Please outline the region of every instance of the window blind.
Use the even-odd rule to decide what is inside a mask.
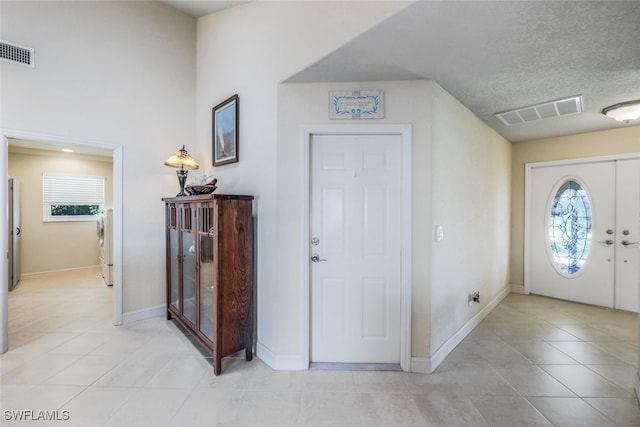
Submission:
[[[105,194],[105,177],[71,176],[44,173],[43,176],[43,203],[53,205],[100,205],[104,204]]]

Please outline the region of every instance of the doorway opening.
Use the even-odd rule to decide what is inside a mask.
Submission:
[[[0,176],[4,177],[6,183],[9,177],[8,171],[9,145],[11,140],[27,141],[42,150],[52,150],[61,146],[72,147],[80,151],[84,150],[88,152],[92,150],[106,153],[111,157],[112,167],[112,183],[113,223],[113,306],[113,325],[122,325],[122,176],[123,154],[122,146],[106,142],[91,141],[12,130],[0,130],[2,137],[3,145],[0,149]],[[0,292],[0,354],[9,350],[8,333],[8,287],[4,287]],[[4,250],[8,248],[8,229],[4,228],[0,232],[1,246]],[[1,265],[0,272],[4,279],[8,277],[8,265],[6,261]],[[0,199],[7,201],[8,194],[6,185],[3,185],[0,191]]]

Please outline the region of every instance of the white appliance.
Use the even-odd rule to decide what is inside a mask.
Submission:
[[[108,286],[113,286],[113,249],[112,245],[113,235],[113,209],[108,209],[104,211],[101,211],[98,222],[98,239],[100,250],[101,275]]]
[[[20,188],[19,181],[9,177],[8,182],[8,236],[9,240],[8,245],[8,290],[11,291],[18,283],[21,277],[21,256],[20,258],[21,244],[20,213]]]

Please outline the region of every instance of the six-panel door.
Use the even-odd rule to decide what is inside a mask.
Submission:
[[[311,361],[316,362],[383,363],[399,363],[400,357],[401,255],[401,235],[400,231],[401,205],[401,138],[396,135],[324,135],[313,137],[311,149],[312,166],[311,185],[311,312]]]

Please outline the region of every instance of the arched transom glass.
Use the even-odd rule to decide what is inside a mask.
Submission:
[[[591,244],[592,215],[590,202],[586,192],[579,183],[573,180],[567,180],[560,187],[556,193],[550,210],[548,231],[552,258],[555,264],[560,271],[570,275],[577,273],[583,266],[588,256]]]

